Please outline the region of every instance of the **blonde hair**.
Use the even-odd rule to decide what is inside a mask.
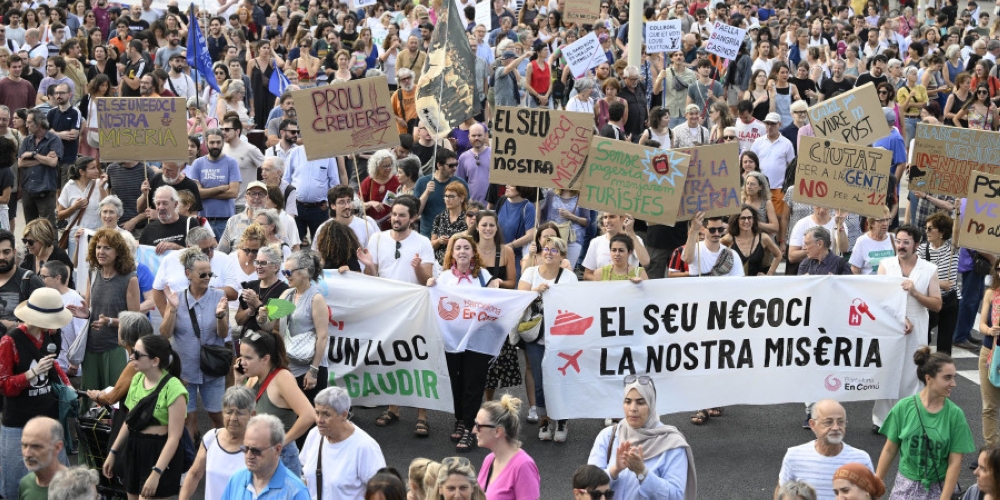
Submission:
[[[411,461],[408,470],[408,482],[411,489],[411,493],[419,500],[425,500],[427,493],[426,494],[425,480],[428,471],[433,465],[435,469],[435,481],[437,469],[441,464],[426,458],[419,457]]]
[[[433,461],[427,464],[422,481],[422,486],[424,494],[423,498],[426,500],[430,500],[434,496],[438,496],[437,481],[437,477],[441,467],[441,463]],[[1000,285],[1000,280],[995,281]]]
[[[509,444],[516,447],[520,447],[520,442],[517,438],[520,428],[519,410],[522,404],[521,400],[509,394],[504,394],[499,401],[489,401],[483,404],[481,409],[488,413],[492,422],[499,428],[503,428],[505,432],[505,437]],[[547,243],[553,240],[564,241],[558,238],[552,237],[546,240]],[[565,242],[562,247],[565,248]]]
[[[255,240],[260,242],[262,246],[266,245],[267,239],[265,230],[261,225],[254,222],[245,229],[239,241],[241,246],[250,240]]]
[[[429,491],[426,500],[444,500],[440,492],[440,487],[453,475],[461,476],[467,480],[472,488],[471,500],[486,500],[485,494],[479,486],[475,469],[467,458],[461,457],[446,457],[441,463],[436,478],[433,489]]]

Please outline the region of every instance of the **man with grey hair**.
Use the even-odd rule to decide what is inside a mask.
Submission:
[[[137,209],[141,214],[154,205],[153,195],[160,186],[171,186],[179,192],[186,190],[192,194],[195,200],[191,208],[192,213],[200,212],[202,207],[198,184],[184,174],[185,163],[173,161],[163,161],[161,171],[148,180],[144,180],[141,186],[142,196],[137,199]],[[152,219],[155,214],[147,212],[148,218]]]
[[[398,89],[391,95],[391,105],[396,117],[398,134],[412,133],[419,120],[417,113],[415,75],[414,71],[405,67],[397,69],[396,77],[398,82]]]
[[[48,500],[94,500],[98,498],[97,486],[99,479],[97,471],[83,466],[66,468],[58,472],[53,478],[48,489]]]
[[[288,500],[309,500],[310,496],[305,484],[282,463],[280,459],[285,434],[283,425],[277,417],[267,414],[253,416],[248,422],[242,449],[245,455],[246,469],[235,472],[230,479],[220,500],[264,499],[269,498]]]
[[[624,69],[623,76],[624,84],[619,92],[619,97],[625,100],[628,112],[624,127],[625,134],[631,136],[631,142],[637,143],[648,122],[648,109],[645,86],[640,80],[640,72],[638,67],[629,65]]]
[[[218,288],[224,290],[229,300],[236,300],[241,286],[236,262],[224,253],[217,251],[218,243],[212,231],[206,227],[199,225],[187,232],[186,247],[197,247],[209,257],[213,275],[209,283],[209,288]],[[179,258],[180,252],[175,252],[166,255],[163,259],[154,279],[152,293],[154,302],[158,311],[163,312],[167,305],[164,290],[168,286],[175,291],[182,291],[188,288],[189,282],[185,274],[183,266]]]
[[[781,487],[792,481],[804,481],[815,489],[819,500],[834,500],[832,481],[835,471],[847,463],[859,463],[874,471],[871,459],[867,452],[854,448],[844,442],[847,423],[846,411],[840,403],[832,399],[823,399],[813,405],[808,425],[817,439],[788,449],[783,460],[775,493],[776,498]]]
[[[25,500],[44,500],[48,498],[48,489],[51,481],[56,473],[67,467],[59,461],[59,455],[63,448],[63,427],[58,421],[48,417],[35,417],[28,421],[24,426],[21,438],[21,452],[24,464],[29,473],[20,480],[18,491],[19,498]]]
[[[296,205],[297,197],[297,189],[283,179],[286,165],[283,158],[272,156],[266,156],[261,168],[261,175],[263,182],[267,185],[268,189],[272,188],[276,188],[280,190],[285,202],[284,210],[292,217],[297,216],[297,209]]]
[[[266,184],[260,181],[254,181],[249,183],[246,193],[247,206],[244,210],[230,218],[220,239],[219,248],[220,251],[228,254],[235,250],[236,244],[242,237],[243,233],[249,225],[253,223],[258,211],[265,209],[268,189]]]
[[[806,258],[799,264],[798,275],[851,275],[852,271],[848,262],[831,250],[832,246],[832,238],[829,230],[821,226],[816,226],[806,230],[803,239],[803,248],[806,253]]]
[[[179,203],[179,197],[177,191],[169,185],[163,185],[156,189],[154,196],[154,207],[156,218],[151,220],[139,239],[139,243],[143,245],[155,246],[157,255],[162,255],[168,251],[184,249],[183,242],[189,230],[200,225],[197,217],[187,217],[181,218],[178,211]]]
[[[1000,56],[1000,40],[995,39],[991,39],[987,44],[987,53],[983,57],[983,59],[989,60],[996,65],[997,57]]]

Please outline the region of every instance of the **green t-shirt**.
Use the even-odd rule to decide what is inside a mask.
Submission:
[[[188,393],[183,383],[177,377],[172,377],[166,384],[160,392],[153,415],[158,420],[161,425],[167,425],[169,418],[169,407],[178,397],[183,396],[186,404]],[[137,403],[155,390],[155,387],[151,389],[144,388],[145,375],[140,372],[133,377],[125,402],[127,408],[134,408]],[[166,376],[166,370],[162,373]]]
[[[31,472],[22,478],[19,484],[19,500],[47,500],[48,496],[48,488],[39,486],[36,480],[36,476],[34,472]]]
[[[917,395],[899,401],[892,409],[886,418],[879,432],[900,447],[899,472],[905,477],[914,481],[920,481],[926,487],[943,482],[947,471],[949,453],[971,453],[976,450],[972,434],[962,409],[946,398],[943,409],[935,414],[928,413]]]

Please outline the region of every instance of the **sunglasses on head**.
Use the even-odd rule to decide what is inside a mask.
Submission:
[[[624,385],[629,385],[637,382],[641,385],[653,385],[653,381],[651,377],[644,375],[627,375],[624,379]]]

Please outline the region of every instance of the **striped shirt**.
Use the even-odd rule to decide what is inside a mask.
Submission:
[[[956,250],[953,254],[952,249],[951,240],[947,240],[938,248],[931,247],[928,252],[928,242],[920,243],[917,250],[917,256],[922,259],[927,260],[938,266],[938,276],[940,281],[950,281],[952,284],[952,291],[958,294],[958,298],[961,299],[961,293],[958,286],[958,264],[959,254]],[[948,293],[942,289],[941,291],[942,297]]]
[[[870,457],[867,452],[851,447],[845,443],[842,450],[837,456],[829,457],[821,455],[815,450],[815,440],[807,443],[789,448],[784,457],[779,475],[779,486],[794,480],[804,481],[815,489],[818,500],[834,500],[832,479],[836,471],[845,464],[854,462],[862,464],[874,471]]]

